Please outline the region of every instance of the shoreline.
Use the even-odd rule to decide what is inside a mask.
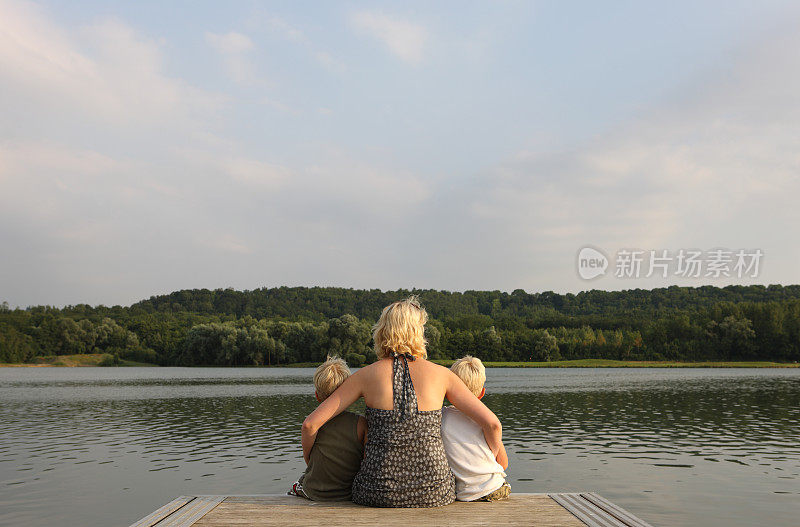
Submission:
[[[94,354],[79,354],[47,356],[35,357],[36,362],[26,363],[0,363],[0,367],[111,367],[115,366],[126,367],[160,367],[156,364],[139,362],[121,359],[117,364],[113,364],[113,355],[106,353],[96,353]]]
[[[700,361],[696,362],[678,361],[625,361],[606,359],[577,359],[546,362],[501,362],[487,361],[483,363],[487,368],[799,368],[799,363],[782,363],[766,361]],[[105,357],[101,354],[88,354],[84,355],[72,355],[39,357],[37,363],[0,363],[0,367],[147,367],[162,367],[156,364],[122,360],[117,364],[101,364]],[[191,366],[197,368],[219,367],[224,368],[240,367],[247,368],[315,368],[322,363],[309,362],[276,365],[248,366]],[[437,364],[448,367],[455,361],[451,359],[431,359]]]
[[[484,366],[488,368],[498,367],[509,368],[795,368],[800,367],[799,363],[782,363],[767,361],[700,361],[696,362],[678,361],[627,361],[607,359],[577,359],[546,362],[483,362]],[[455,360],[434,360],[438,364],[449,367]]]

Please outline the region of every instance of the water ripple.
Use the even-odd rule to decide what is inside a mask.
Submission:
[[[11,368],[0,371],[0,524],[37,526],[62,522],[85,525],[126,525],[180,494],[283,493],[303,467],[299,438],[301,420],[315,407],[310,370],[147,368]],[[597,491],[656,525],[752,525],[768,513],[772,525],[791,525],[800,512],[800,370],[552,370],[490,369],[485,401],[501,419],[511,460],[509,481],[520,492]]]

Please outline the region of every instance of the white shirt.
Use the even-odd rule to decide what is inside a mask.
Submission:
[[[496,460],[485,439],[482,429],[473,421],[453,406],[442,407],[442,437],[448,462],[456,478],[456,496],[459,501],[471,501],[482,497],[500,488],[505,481],[505,473],[502,467]]]

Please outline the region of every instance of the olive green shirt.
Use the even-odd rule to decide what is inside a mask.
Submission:
[[[311,451],[308,465],[305,472],[299,480],[306,495],[314,501],[349,501],[351,497],[351,486],[363,458],[363,444],[359,440],[357,427],[359,415],[346,411],[333,418],[320,428]]]

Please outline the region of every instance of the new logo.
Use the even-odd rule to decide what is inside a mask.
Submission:
[[[590,280],[599,276],[604,275],[609,264],[608,258],[600,251],[592,247],[584,247],[578,252],[577,263],[577,268],[579,276],[583,279]]]

